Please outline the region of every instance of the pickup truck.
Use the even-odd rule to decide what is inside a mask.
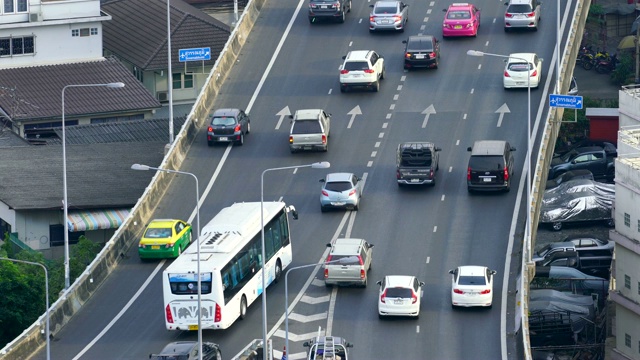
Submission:
[[[406,142],[398,145],[396,157],[396,175],[398,186],[409,185],[419,185],[426,184],[435,185],[436,179],[436,172],[439,167],[439,157],[438,153],[442,149],[429,142]]]
[[[542,259],[537,259],[536,266],[548,267],[549,266],[562,266],[574,268],[585,274],[609,279],[613,255],[608,250],[595,250],[578,252],[574,249],[565,249],[565,250],[552,253]]]
[[[576,148],[561,156],[552,159],[549,171],[548,179],[552,179],[568,171],[584,169],[591,171],[595,179],[603,179],[609,181],[613,180],[615,173],[614,167],[615,161],[615,157],[608,155],[604,148],[592,146],[594,147],[586,147]]]
[[[330,135],[330,126],[331,114],[328,113],[321,109],[306,109],[302,110],[297,110],[294,115],[289,115],[292,120],[292,125],[290,130],[289,143],[291,153],[307,150],[313,150],[328,151],[328,139]]]

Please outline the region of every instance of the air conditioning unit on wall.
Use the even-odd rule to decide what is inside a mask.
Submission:
[[[29,16],[29,22],[38,22],[42,21],[41,14],[39,13],[30,13]]]
[[[168,93],[169,92],[165,91],[160,92],[160,91],[156,93],[158,101],[163,102],[169,101],[168,100]]]

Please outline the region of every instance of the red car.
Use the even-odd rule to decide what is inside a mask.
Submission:
[[[443,23],[443,37],[462,36],[476,36],[480,25],[480,10],[475,5],[468,3],[454,3],[447,9],[443,9],[446,13]]]

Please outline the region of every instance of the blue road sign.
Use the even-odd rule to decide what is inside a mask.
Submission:
[[[209,47],[205,48],[181,49],[179,51],[179,62],[192,61],[211,60],[211,53]]]
[[[557,107],[573,109],[583,109],[583,97],[581,96],[566,95],[550,94],[549,97],[549,103],[551,107]]]

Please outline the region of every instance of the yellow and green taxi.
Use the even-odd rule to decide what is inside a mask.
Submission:
[[[192,229],[191,225],[181,220],[169,219],[155,219],[148,225],[142,238],[139,243],[139,255],[141,259],[170,258],[174,258],[181,254],[183,250],[185,250],[192,240]]]

